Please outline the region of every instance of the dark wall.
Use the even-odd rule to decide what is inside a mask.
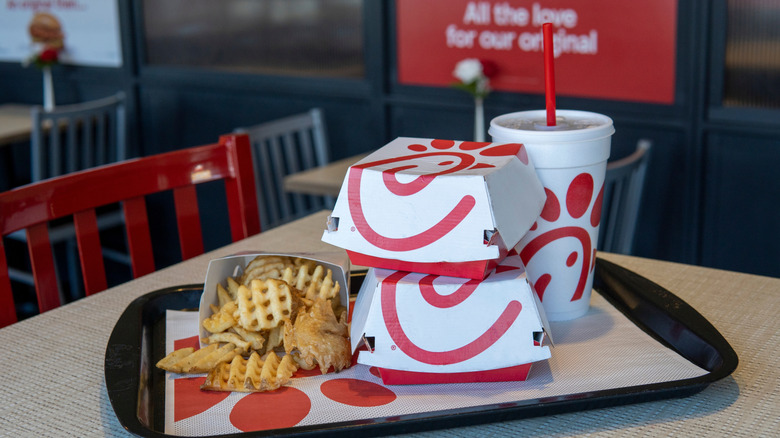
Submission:
[[[558,107],[602,112],[614,118],[613,159],[628,154],[641,137],[654,141],[645,197],[641,207],[635,247],[635,255],[757,273],[780,277],[780,250],[775,243],[780,241],[780,214],[776,204],[780,189],[775,169],[780,165],[780,110],[765,110],[757,112],[722,107],[725,0],[679,1],[676,94],[673,106],[558,97]],[[141,3],[137,0],[120,0],[125,65],[120,69],[57,67],[56,76],[58,102],[85,100],[124,90],[131,98],[131,128],[135,153],[151,154],[215,141],[218,136],[239,127],[286,116],[317,106],[324,109],[334,159],[377,148],[397,136],[410,136],[467,139],[472,137],[473,109],[470,99],[457,90],[399,85],[396,80],[394,2],[364,2],[364,36],[366,75],[364,79],[318,79],[222,73],[206,70],[151,67],[143,63]],[[41,93],[40,79],[34,70],[0,62],[0,102],[39,102]],[[503,113],[544,107],[543,96],[493,92],[486,100],[486,120]]]
[[[704,207],[701,231],[701,260],[704,265],[726,269],[780,276],[780,234],[777,227],[780,222],[780,180],[777,175],[780,162],[780,140],[777,132],[762,132],[758,130],[748,133],[740,130],[729,132],[714,128],[706,137],[704,144]]]

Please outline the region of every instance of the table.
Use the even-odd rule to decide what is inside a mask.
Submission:
[[[18,142],[29,140],[32,131],[31,106],[19,104],[2,104],[0,107],[0,147]]]
[[[739,366],[732,375],[711,385],[703,391],[690,397],[453,429],[419,433],[417,436],[662,436],[777,436],[780,401],[778,388],[780,353],[780,279],[731,272],[621,255],[601,254],[603,258],[619,264],[660,284],[693,306],[722,333],[739,355]],[[210,259],[241,251],[264,250],[295,251],[329,251],[335,248],[320,241],[328,212],[323,211],[137,279],[0,330],[0,366],[4,376],[0,400],[0,435],[71,436],[126,436],[110,405],[103,377],[103,366],[106,344],[117,320],[128,304],[138,296],[164,287],[202,282]]]
[[[337,197],[341,188],[344,178],[350,166],[369,155],[368,152],[333,162],[323,166],[292,174],[284,178],[283,185],[285,191],[313,195],[323,195]]]

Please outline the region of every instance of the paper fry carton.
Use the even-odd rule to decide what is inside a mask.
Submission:
[[[349,168],[322,240],[346,249],[353,264],[398,270],[482,279],[500,262],[530,228],[539,215],[546,200],[546,195],[522,144],[498,144],[414,138],[398,138]]]
[[[211,260],[207,270],[203,293],[199,305],[199,335],[201,339],[209,336],[210,333],[203,328],[202,321],[212,315],[211,304],[218,305],[217,287],[218,283],[227,288],[227,277],[239,277],[247,265],[258,256],[282,256],[299,257],[315,261],[331,271],[333,280],[341,285],[339,298],[342,306],[349,309],[350,263],[346,255],[340,252],[310,253],[298,253],[292,254],[261,252],[245,252],[217,259]]]
[[[353,353],[359,349],[358,363],[377,367],[385,384],[451,383],[525,380],[532,363],[550,358],[550,347],[543,344],[545,335],[550,333],[542,306],[528,282],[519,257],[516,253],[506,258],[485,280],[467,279],[371,268],[359,292],[353,312],[350,337]]]

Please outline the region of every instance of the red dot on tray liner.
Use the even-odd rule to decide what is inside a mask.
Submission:
[[[201,391],[200,387],[205,381],[206,377],[197,377],[195,378],[182,378],[174,380],[174,421],[179,421],[199,414],[207,410],[220,402],[229,396],[230,392],[205,391]]]
[[[200,349],[199,338],[196,334],[195,336],[190,337],[181,339],[174,340],[174,350],[182,349],[183,348],[192,347],[196,350]]]
[[[322,374],[319,367],[317,366],[316,366],[310,370],[306,370],[302,368],[300,368],[293,374],[292,378],[310,377],[322,375]],[[329,371],[333,370],[331,366],[331,368]]]
[[[370,407],[381,406],[393,402],[397,397],[395,393],[389,389],[376,383],[355,379],[333,379],[323,383],[320,388],[323,394],[331,400],[347,405],[359,407]]]
[[[231,411],[230,416],[230,422],[241,431],[246,432],[292,427],[296,425],[307,416],[311,408],[311,401],[307,395],[300,390],[289,387],[283,387],[275,391],[249,394],[238,401]]]

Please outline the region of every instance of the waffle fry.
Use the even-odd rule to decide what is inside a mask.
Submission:
[[[237,356],[229,363],[225,362],[220,364],[209,372],[204,382],[201,387],[202,390],[221,391],[234,391],[247,392],[243,386],[239,381],[238,375],[245,373],[246,366],[243,357]]]
[[[313,260],[298,257],[293,259],[293,263],[295,267],[299,269],[300,268],[305,266],[309,270],[313,269],[317,264],[317,262]]]
[[[210,353],[205,355],[188,367],[184,366],[183,371],[187,373],[204,373],[209,371],[219,364],[219,363],[228,362],[241,353],[240,349],[236,348],[234,344],[228,343],[219,347]],[[208,346],[203,348],[208,348]]]
[[[250,349],[250,342],[246,341],[240,336],[236,333],[230,332],[222,332],[220,333],[215,333],[206,338],[202,338],[201,341],[206,344],[210,344],[231,343],[235,345],[235,347],[239,349],[241,354],[248,352]]]
[[[237,356],[229,363],[222,363],[210,372],[200,389],[218,391],[261,392],[275,390],[288,383],[298,367],[292,357],[286,355],[281,359],[273,352],[269,353],[263,361],[259,354],[255,352],[247,359]]]
[[[173,370],[175,364],[179,362],[194,352],[196,350],[192,347],[188,347],[176,350],[175,350],[156,363],[156,367],[169,371]]]
[[[227,282],[227,290],[232,300],[237,300],[237,292],[240,285],[233,277],[227,277],[226,284]]]
[[[157,367],[176,373],[209,373],[203,390],[257,392],[274,390],[288,383],[293,373],[300,368],[311,370],[318,366],[324,375],[331,367],[338,371],[350,365],[348,334],[346,322],[337,320],[333,310],[341,314],[346,309],[339,304],[341,285],[334,281],[332,271],[312,260],[282,256],[258,256],[249,263],[240,277],[227,277],[225,285],[217,285],[218,304],[209,304],[213,315],[203,320],[202,326],[210,334],[200,340],[207,346],[197,350],[190,348],[176,350],[158,362]],[[283,350],[287,352],[281,358],[276,354]]]
[[[209,317],[203,320],[202,324],[205,329],[211,333],[221,333],[236,325],[236,321],[234,314],[237,310],[237,305],[235,301],[229,301]]]
[[[239,316],[238,323],[242,328],[252,331],[275,328],[286,318],[290,318],[293,311],[293,297],[289,286],[285,281],[274,279],[252,280],[251,290],[242,284],[238,291],[238,312]]]
[[[263,333],[257,332],[248,331],[237,325],[231,328],[231,329],[243,339],[249,343],[249,349],[252,351],[260,351],[264,346],[267,342],[266,338]]]
[[[232,343],[228,343],[221,346],[215,343],[198,350],[189,347],[175,351],[170,354],[157,363],[158,367],[167,371],[178,373],[198,374],[208,372],[220,363],[230,361],[236,356],[240,354],[240,350]]]
[[[238,283],[248,287],[253,280],[280,279],[285,267],[294,265],[293,258],[282,256],[259,256],[254,259],[245,267],[244,272],[238,279]]]
[[[221,284],[217,284],[217,293],[219,306],[220,308],[224,306],[235,299],[230,296],[230,294],[227,289],[224,288]]]
[[[315,300],[316,298],[333,299],[339,297],[340,287],[338,283],[333,281],[331,270],[325,268],[321,265],[308,264],[300,266],[295,273],[291,267],[286,268],[282,275],[282,279],[292,286],[300,291],[303,298],[310,300]]]
[[[251,360],[251,356],[247,366],[247,370],[245,382],[245,387],[254,389],[256,391],[268,391],[276,389],[289,382],[292,376],[298,368],[292,358],[285,355],[281,360],[274,352],[270,352],[267,356],[264,362],[260,363],[259,356],[255,354],[257,360]]]
[[[266,347],[263,353],[267,353],[278,347],[283,345],[284,328],[282,324],[272,329],[267,332],[267,340]]]

